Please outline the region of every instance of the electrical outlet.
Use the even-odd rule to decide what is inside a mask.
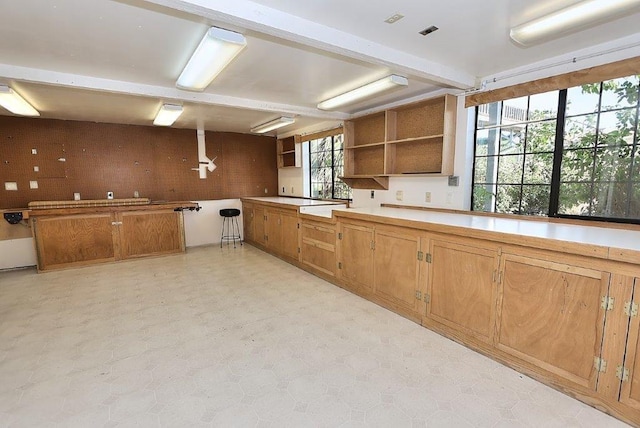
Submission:
[[[109,191],[107,193],[107,199],[111,200],[112,198],[113,200],[114,196],[113,192]]]
[[[291,194],[295,193],[294,192],[294,186],[292,186],[291,189]]]
[[[31,155],[35,155],[37,154],[37,150],[36,148],[32,148],[31,153],[33,154]]]
[[[267,194],[268,194],[268,188],[264,188],[264,193]]]
[[[39,172],[39,166],[34,166],[33,168],[34,172]]]
[[[402,190],[398,190],[397,192],[396,190],[396,200],[401,201],[403,200],[403,192]]]
[[[282,192],[283,194],[286,193],[284,185],[282,188]]]
[[[370,197],[372,199],[374,199],[374,190],[371,190]]]
[[[38,182],[36,181],[30,181],[30,189],[38,189]]]
[[[17,182],[5,182],[5,190],[10,191],[17,191],[18,189]]]
[[[431,201],[431,192],[425,192],[425,202],[430,203]]]

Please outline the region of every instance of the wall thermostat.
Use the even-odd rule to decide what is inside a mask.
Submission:
[[[109,191],[108,193],[107,191],[107,199],[109,199],[110,200],[114,198],[114,196],[113,192]]]

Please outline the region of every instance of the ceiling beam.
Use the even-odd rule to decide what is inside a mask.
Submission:
[[[245,109],[332,120],[344,120],[350,117],[348,113],[323,111],[315,108],[243,98],[201,92],[197,93],[185,91],[172,87],[166,87],[73,74],[57,72],[47,70],[0,64],[0,79],[9,84],[11,80],[64,87],[155,98],[165,101],[187,102],[192,103]]]
[[[460,89],[470,89],[476,84],[476,78],[468,73],[386,46],[353,35],[312,21],[246,0],[143,0],[149,3],[166,7],[210,20],[246,29],[335,54],[376,65],[388,67],[397,72],[425,79],[434,83]]]

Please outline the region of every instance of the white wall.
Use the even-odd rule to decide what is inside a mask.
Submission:
[[[473,109],[464,109],[464,96],[458,96],[457,103],[457,120],[456,124],[454,174],[459,177],[459,184],[456,188],[448,186],[448,177],[389,177],[389,190],[375,190],[373,199],[370,190],[353,189],[353,207],[377,207],[382,203],[451,209],[468,210],[470,205],[473,159]],[[431,202],[426,202],[426,192],[431,192]],[[397,191],[402,191],[402,200],[397,199]]]
[[[33,238],[25,238],[0,241],[0,269],[10,269],[31,266],[35,266],[37,262],[34,242]]]
[[[302,167],[298,168],[284,168],[278,169],[278,196],[291,196],[302,197],[304,196],[303,169]]]
[[[187,247],[215,244],[219,244],[222,230],[222,218],[219,214],[219,209],[230,208],[236,208],[241,210],[241,214],[238,218],[238,223],[243,237],[243,226],[242,205],[240,199],[226,199],[224,200],[219,200],[197,201],[202,209],[199,211],[184,211],[185,238]]]

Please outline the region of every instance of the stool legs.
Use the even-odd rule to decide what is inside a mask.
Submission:
[[[240,245],[242,245],[240,230],[238,220],[238,216],[228,217],[224,216],[223,219],[220,248],[222,248],[224,241],[230,242],[232,239],[234,244],[234,248],[236,248],[236,240],[240,241]]]

